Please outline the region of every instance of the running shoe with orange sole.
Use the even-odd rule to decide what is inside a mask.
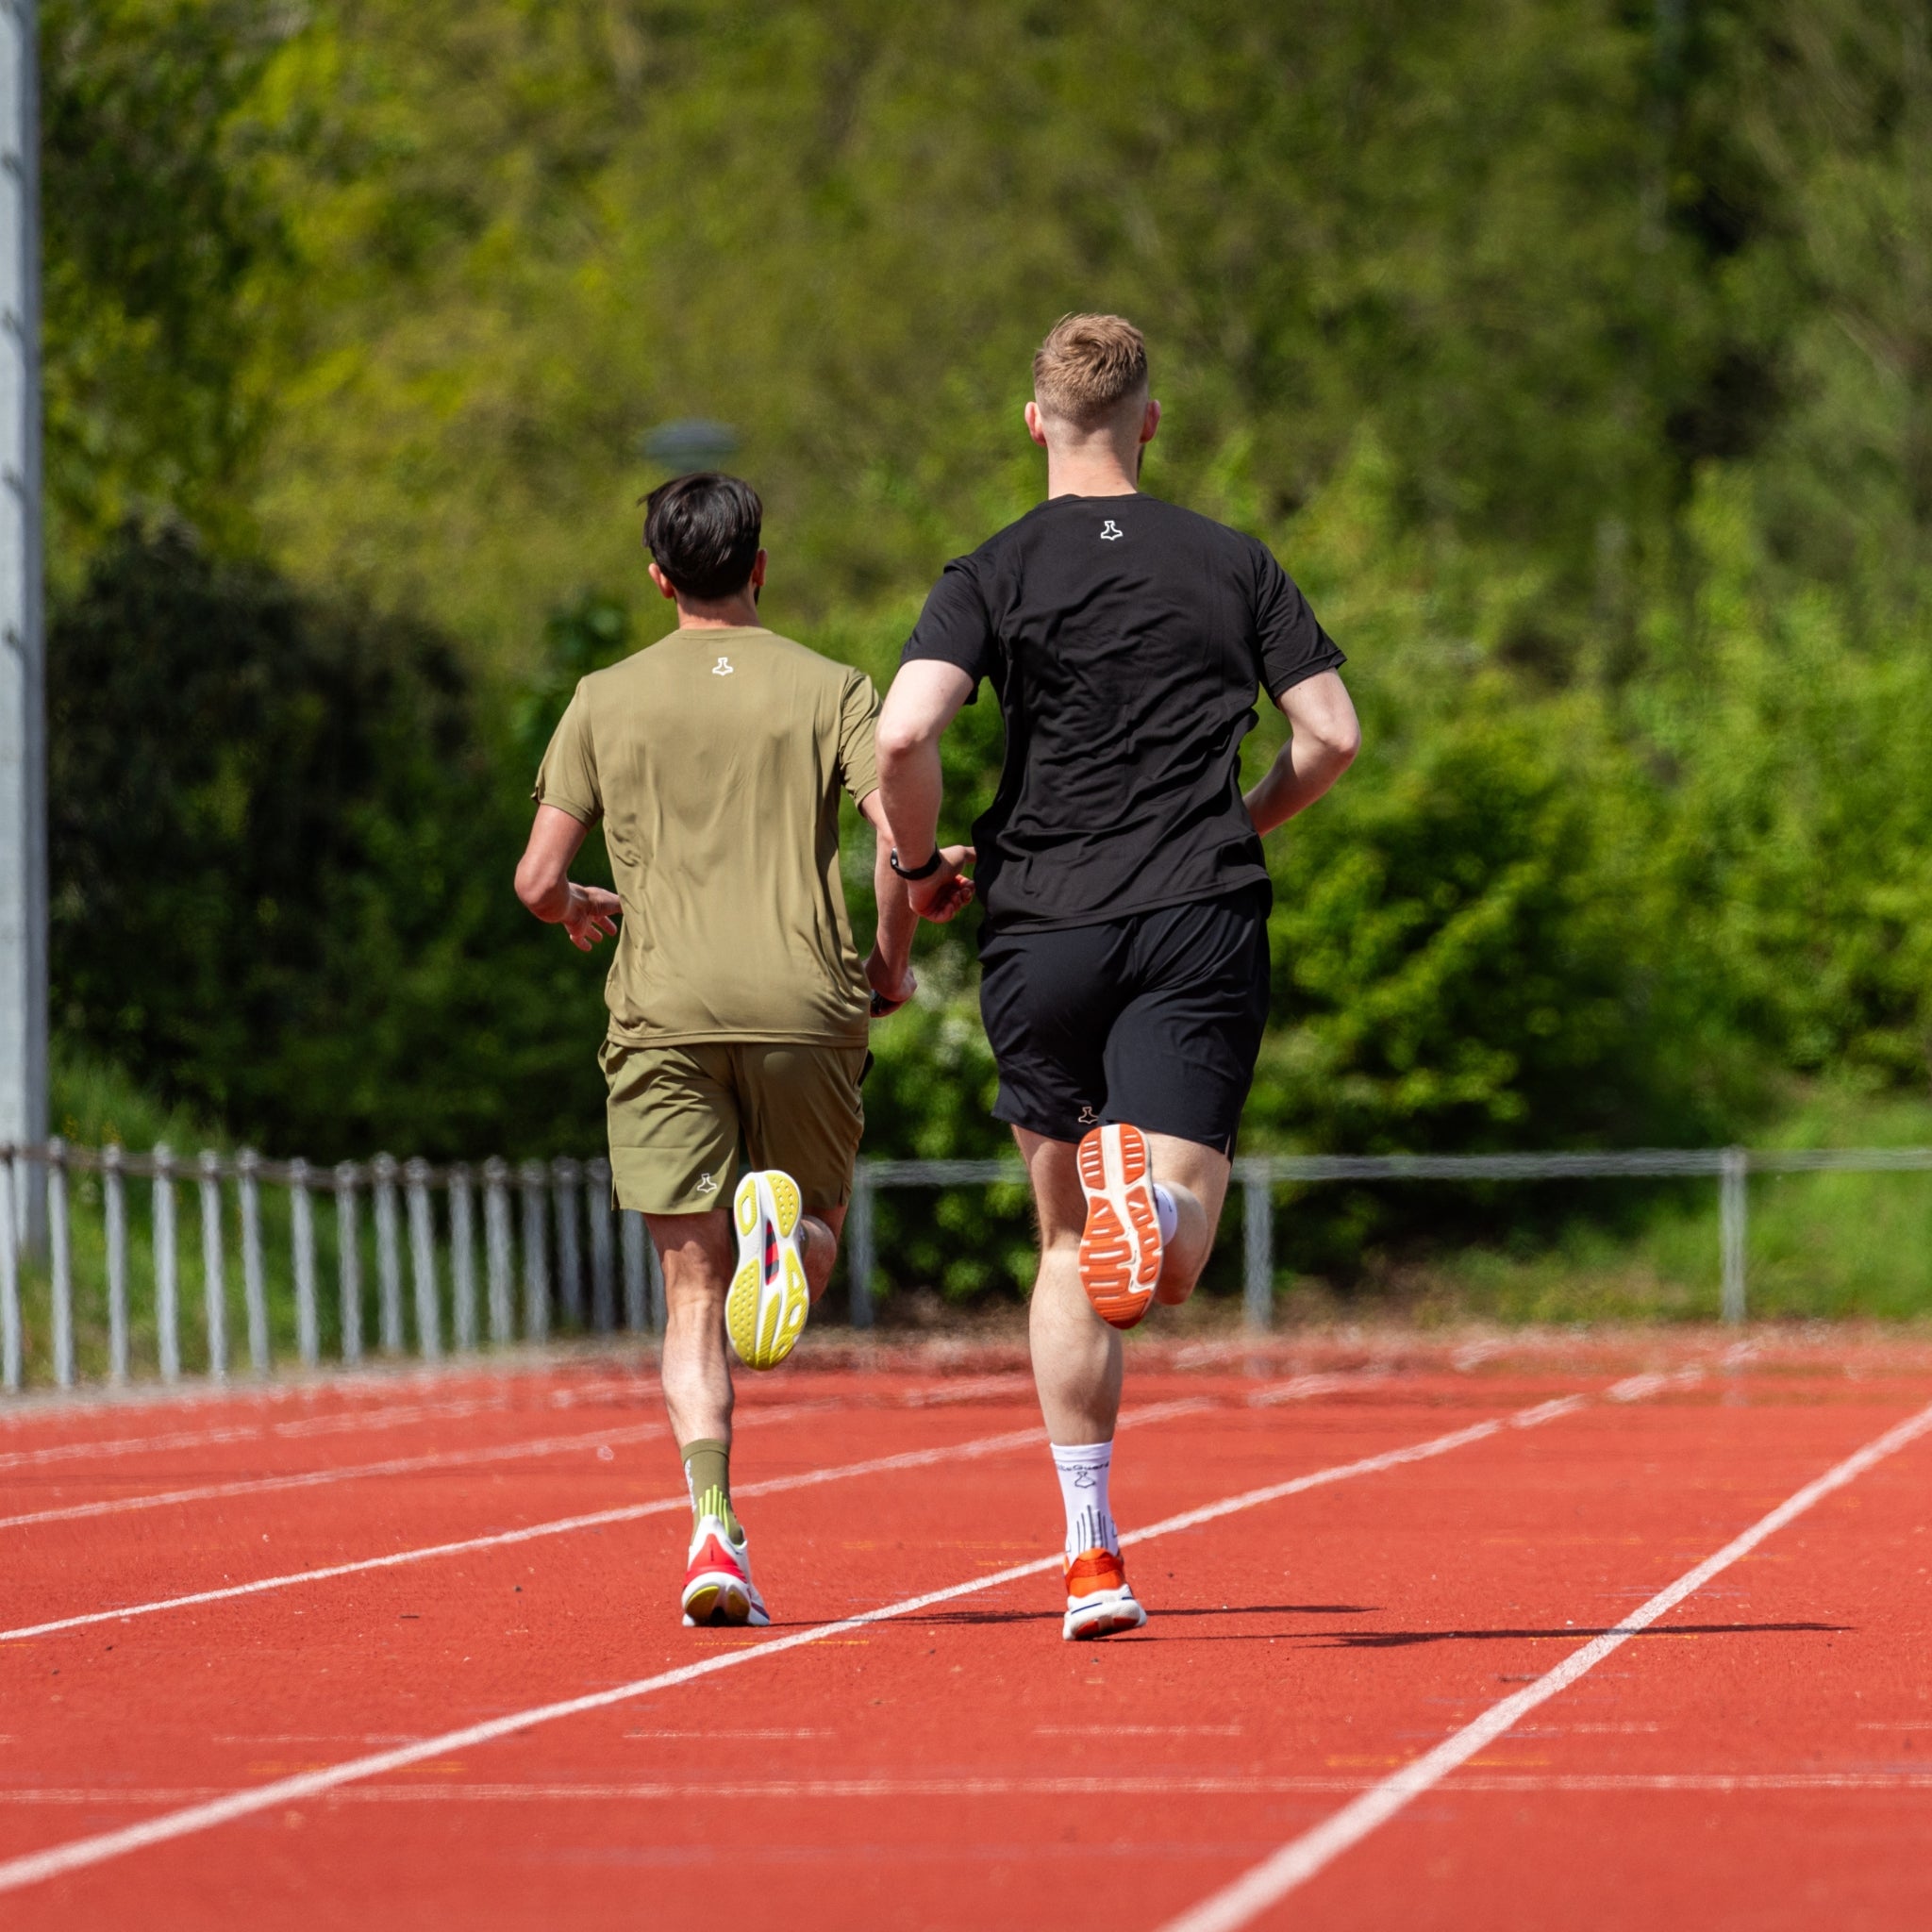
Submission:
[[[1088,1133],[1078,1145],[1078,1170],[1086,1200],[1086,1221],[1077,1254],[1081,1283],[1097,1314],[1117,1329],[1132,1328],[1145,1314],[1160,1276],[1163,1247],[1145,1137],[1132,1124],[1108,1124]]]
[[[1101,1638],[1141,1627],[1147,1621],[1146,1612],[1135,1597],[1125,1578],[1121,1556],[1101,1547],[1065,1560],[1067,1607],[1063,1621],[1063,1639],[1071,1641]]]
[[[708,1515],[700,1519],[691,1541],[681,1603],[684,1625],[762,1626],[771,1623],[766,1607],[751,1579],[747,1541],[741,1529],[734,1541],[720,1516]]]
[[[803,1228],[802,1196],[796,1181],[780,1170],[745,1173],[734,1191],[733,1217],[738,1238],[738,1260],[725,1303],[726,1327],[736,1352],[747,1365],[759,1371],[774,1368],[789,1355],[807,1321],[811,1304],[801,1242]]]

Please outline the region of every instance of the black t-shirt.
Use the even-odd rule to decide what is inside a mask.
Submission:
[[[1008,745],[998,796],[974,830],[985,932],[1071,927],[1223,894],[1269,876],[1240,791],[1240,744],[1255,724],[1257,688],[1274,695],[1345,660],[1300,592],[1263,543],[1181,508],[1140,495],[1053,498],[946,568],[928,598],[901,660],[944,660],[993,684],[1004,714]]]

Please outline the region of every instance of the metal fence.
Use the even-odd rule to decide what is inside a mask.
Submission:
[[[1274,1190],[1280,1185],[1360,1181],[1542,1181],[1578,1179],[1713,1177],[1720,1185],[1720,1255],[1723,1318],[1740,1324],[1746,1318],[1747,1177],[1757,1174],[1837,1172],[1932,1172],[1932,1149],[1757,1150],[1736,1147],[1693,1150],[1647,1149],[1598,1154],[1514,1154],[1474,1156],[1249,1156],[1235,1160],[1233,1181],[1242,1192],[1244,1315],[1250,1327],[1264,1331],[1272,1324],[1275,1270]],[[872,1198],[877,1189],[1024,1183],[1024,1173],[1014,1161],[877,1161],[862,1162],[846,1234],[854,1285],[854,1319],[871,1319],[871,1294],[859,1295],[858,1284],[870,1284],[875,1266]]]
[[[34,1189],[46,1203],[48,1346],[53,1382],[65,1389],[76,1382],[75,1195],[76,1182],[97,1191],[108,1378],[130,1375],[134,1273],[129,1186],[144,1184],[154,1364],[164,1383],[184,1374],[179,1190],[199,1220],[199,1328],[210,1379],[228,1375],[230,1240],[239,1261],[248,1368],[258,1376],[272,1372],[270,1220],[275,1221],[275,1274],[291,1291],[296,1358],[310,1369],[324,1360],[325,1307],[333,1317],[337,1359],[353,1366],[371,1349],[426,1359],[571,1332],[662,1332],[663,1277],[641,1214],[611,1210],[608,1162],[567,1159],[442,1166],[385,1157],[325,1167],[238,1155],[75,1147],[59,1141],[0,1148],[0,1388],[16,1391],[24,1382],[23,1209]],[[1709,1177],[1719,1181],[1722,1315],[1737,1323],[1746,1316],[1747,1179],[1754,1174],[1932,1172],[1932,1148],[1766,1151],[1735,1148],[1566,1155],[1245,1157],[1235,1162],[1234,1181],[1242,1193],[1244,1312],[1251,1328],[1269,1327],[1274,1300],[1274,1188],[1350,1181],[1494,1181]],[[850,1321],[870,1327],[878,1266],[874,1207],[880,1191],[1024,1184],[1024,1171],[1012,1160],[860,1161],[844,1234]],[[319,1233],[318,1197],[333,1196],[333,1223]],[[323,1248],[333,1250],[333,1284],[321,1280]],[[281,1192],[271,1215],[264,1190]]]

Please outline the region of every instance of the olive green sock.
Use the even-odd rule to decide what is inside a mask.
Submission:
[[[685,1445],[682,1452],[695,1518],[710,1515],[721,1518],[732,1541],[738,1541],[741,1530],[731,1506],[729,1494],[729,1447],[724,1441],[701,1438]]]

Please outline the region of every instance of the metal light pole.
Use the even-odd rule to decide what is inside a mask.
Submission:
[[[41,1142],[48,1128],[48,895],[45,700],[42,606],[37,9],[34,0],[0,0],[0,1142]],[[38,1245],[45,1222],[41,1190],[24,1188],[17,1225],[29,1245]],[[23,1185],[29,1168],[14,1164]]]

